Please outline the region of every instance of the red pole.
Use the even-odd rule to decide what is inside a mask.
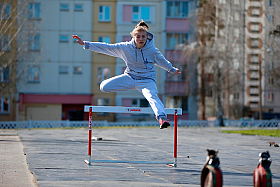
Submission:
[[[92,107],[90,107],[89,110],[89,130],[88,145],[88,155],[91,156],[91,145],[92,131]],[[90,160],[89,161],[90,163]]]
[[[177,111],[176,109],[174,116],[174,167],[177,167]]]

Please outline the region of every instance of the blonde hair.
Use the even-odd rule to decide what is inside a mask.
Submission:
[[[130,31],[131,36],[133,37],[137,31],[140,32],[138,31],[143,31],[148,32],[149,28],[149,26],[143,21],[145,20],[141,20],[135,27],[131,33]]]

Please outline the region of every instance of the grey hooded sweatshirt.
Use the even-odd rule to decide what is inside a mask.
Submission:
[[[103,43],[97,42],[92,42],[84,41],[85,45],[84,44],[84,49],[89,49],[95,52],[121,58],[125,61],[127,67],[124,73],[130,74],[133,78],[147,78],[151,79],[156,80],[156,71],[154,65],[156,65],[160,67],[173,74],[176,70],[169,61],[165,59],[165,58],[161,53],[154,45],[154,38],[152,34],[148,32],[148,38],[146,43],[144,47],[140,49],[137,48],[135,44],[134,39],[128,42],[123,42],[112,44]]]

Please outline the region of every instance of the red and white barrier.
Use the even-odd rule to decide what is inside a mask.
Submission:
[[[141,107],[129,107],[111,106],[85,106],[84,108],[84,112],[89,112],[89,127],[88,146],[88,152],[89,160],[85,160],[85,164],[91,165],[91,162],[93,162],[93,160],[91,160],[91,151],[92,123],[92,113],[95,112],[99,112],[118,113],[129,113],[148,114],[154,114],[153,110],[151,108]],[[177,167],[177,115],[182,115],[182,109],[180,108],[165,108],[166,114],[170,114],[174,115],[174,163],[172,164],[167,164],[171,166]]]

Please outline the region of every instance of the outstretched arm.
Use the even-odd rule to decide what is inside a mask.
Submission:
[[[77,35],[73,35],[71,36],[75,39],[77,39],[77,43],[84,46],[84,49],[88,49],[95,52],[103,54],[110,55],[108,56],[120,57],[121,52],[120,54],[119,50],[121,43],[111,44],[109,44],[101,42],[92,42],[84,41]]]
[[[180,70],[177,68],[172,66],[172,64],[167,60],[166,59],[156,47],[156,64],[160,67],[173,74],[181,74]]]
[[[81,44],[79,45],[84,45],[84,41],[77,35],[73,35],[71,36],[75,39],[77,39],[77,43]]]

